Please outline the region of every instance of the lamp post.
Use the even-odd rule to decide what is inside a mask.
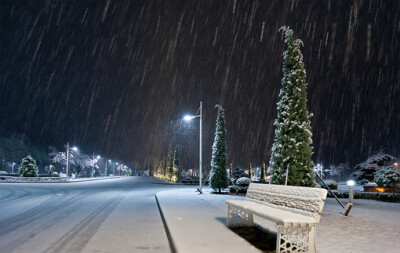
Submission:
[[[201,194],[202,188],[202,175],[203,177],[202,170],[202,101],[200,101],[200,106],[198,112],[200,113],[197,115],[186,115],[184,118],[184,120],[189,121],[195,118],[199,118],[200,125],[199,143],[199,189]]]
[[[14,167],[16,163],[14,161],[12,164],[12,174],[14,174]]]
[[[66,175],[68,178],[69,168],[69,157],[70,149],[69,142],[67,142],[66,158],[67,162],[66,160]],[[78,151],[78,149],[79,148],[75,147],[70,148],[73,150],[71,151]]]
[[[109,162],[111,165],[111,160],[106,160],[105,172],[105,176],[107,176],[107,166]]]
[[[347,184],[349,187],[349,202],[352,204],[354,204],[354,196],[353,187],[355,183],[353,180],[349,180],[348,182],[347,180]]]
[[[69,152],[70,148],[69,146],[69,142],[67,142],[67,146],[66,157],[67,162],[66,160],[66,175],[68,178],[69,163]]]

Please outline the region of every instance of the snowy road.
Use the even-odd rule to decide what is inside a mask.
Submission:
[[[14,252],[110,252],[171,252],[167,238],[154,197],[155,193],[161,190],[171,189],[175,186],[155,184],[152,178],[140,177],[130,177],[119,179],[62,184],[58,183],[42,184],[10,184],[4,183],[0,184],[0,251],[9,253]]]

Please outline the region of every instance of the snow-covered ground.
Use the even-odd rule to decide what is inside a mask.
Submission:
[[[343,208],[337,203],[335,199],[329,198],[326,201],[320,223],[317,226],[317,249],[319,253],[333,253],[344,252],[348,253],[383,252],[400,252],[400,203],[390,203],[371,200],[355,200],[355,204],[348,217],[343,216]],[[229,199],[244,199],[244,196],[236,196],[212,194],[210,189],[205,189],[205,195],[192,194],[218,208],[226,210],[225,200]],[[256,223],[271,230],[275,230],[275,224],[255,216],[254,218]],[[346,204],[348,199],[341,199],[342,203]]]

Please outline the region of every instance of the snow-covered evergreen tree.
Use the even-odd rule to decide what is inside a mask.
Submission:
[[[23,159],[22,162],[21,166],[19,168],[19,175],[23,177],[37,177],[38,175],[38,168],[36,164],[36,161],[29,155]]]
[[[274,123],[275,129],[275,137],[270,160],[270,166],[272,170],[271,184],[285,184],[286,169],[289,168],[288,177],[288,185],[307,186],[314,186],[314,177],[312,169],[313,165],[311,158],[312,154],[312,136],[309,115],[306,105],[307,103],[307,95],[306,90],[307,86],[306,77],[306,72],[300,47],[304,43],[300,40],[294,38],[293,31],[288,27],[281,28],[285,34],[285,41],[287,48],[283,55],[283,77],[281,81],[282,87],[279,94],[280,100],[277,107],[278,115]]]
[[[214,190],[218,189],[218,192],[221,193],[221,189],[228,187],[228,181],[226,167],[227,169],[226,148],[226,135],[225,116],[224,109],[219,105],[215,105],[218,109],[218,114],[216,124],[216,129],[214,141],[212,148],[211,175],[212,173],[211,182],[211,186]]]
[[[376,152],[364,162],[356,165],[354,168],[355,172],[354,171],[353,175],[357,181],[361,184],[362,184],[373,181],[375,173],[380,170],[385,168],[388,164],[396,160],[396,158],[388,154],[384,153],[383,154],[383,150],[380,150]]]
[[[168,158],[167,167],[166,179],[169,181],[171,181],[173,176],[174,160],[174,152],[171,152]]]
[[[376,183],[380,186],[391,186],[395,184],[400,183],[400,172],[398,168],[391,166],[389,166],[376,172],[375,176],[374,177]]]
[[[179,182],[180,178],[180,163],[179,154],[179,150],[178,146],[177,146],[173,155],[173,175],[171,181],[175,182]]]

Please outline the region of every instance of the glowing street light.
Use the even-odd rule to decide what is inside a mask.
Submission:
[[[202,192],[202,175],[203,177],[202,170],[202,101],[200,101],[199,114],[197,115],[185,115],[183,119],[186,121],[189,121],[196,118],[199,118],[200,125],[199,148],[199,190],[201,194]]]
[[[347,181],[347,185],[349,186],[349,202],[352,204],[354,204],[354,198],[353,187],[355,184],[356,183],[352,180],[348,180],[350,181]]]
[[[189,121],[199,116],[187,115],[185,115],[184,118],[185,121]]]

